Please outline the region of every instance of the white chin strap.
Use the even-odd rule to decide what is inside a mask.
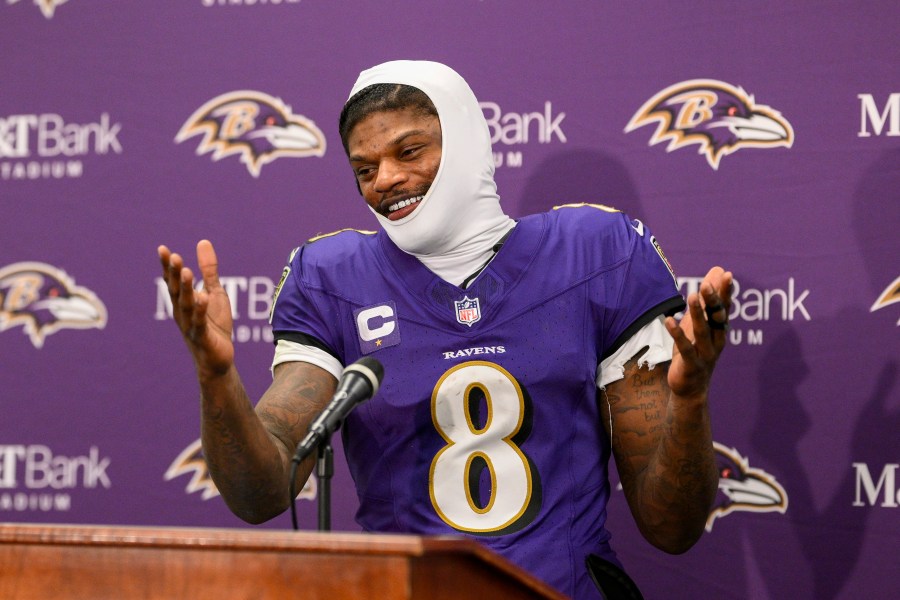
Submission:
[[[436,107],[439,117],[443,142],[441,163],[430,189],[413,213],[397,221],[392,221],[373,211],[387,234],[398,247],[417,258],[442,279],[457,285],[491,257],[493,245],[515,224],[501,209],[494,179],[494,167],[489,131],[476,98],[466,82],[456,72],[442,64],[424,61],[393,61],[376,66],[361,73],[349,96],[373,84],[386,83],[410,85],[423,91]]]

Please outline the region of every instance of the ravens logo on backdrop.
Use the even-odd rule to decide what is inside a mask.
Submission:
[[[227,156],[237,154],[253,176],[258,177],[263,165],[280,157],[324,156],[326,144],[324,135],[312,121],[301,115],[294,115],[289,107],[279,99],[257,91],[235,91],[218,96],[207,102],[192,114],[183,125],[175,138],[175,142],[180,143],[199,134],[203,137],[197,149],[197,155],[212,152],[212,159],[216,161]]]
[[[188,446],[177,456],[164,474],[164,480],[169,481],[183,475],[190,475],[190,479],[187,484],[185,489],[188,494],[202,492],[202,499],[207,500],[220,495],[217,488],[209,475],[207,464],[202,455],[201,441],[198,439]]]
[[[650,146],[668,140],[667,153],[691,144],[699,145],[698,153],[703,154],[713,169],[718,169],[721,158],[743,147],[767,148],[780,146],[791,147],[794,139],[793,129],[781,113],[767,106],[759,104],[741,88],[716,80],[698,79],[683,82],[670,86],[655,95],[638,110],[625,128],[626,133],[647,125],[656,124],[656,129],[650,140]]]
[[[92,291],[77,285],[65,272],[50,265],[38,262],[23,262],[10,265],[0,269],[0,332],[21,324],[35,347],[41,348],[47,336],[61,329],[105,328],[107,320],[107,312],[105,306]]]
[[[749,467],[749,461],[735,449],[713,442],[720,476],[718,485],[719,491],[707,521],[706,530],[711,531],[714,520],[736,511],[785,513],[788,505],[788,497],[783,487],[768,473],[762,470]]]
[[[48,19],[53,18],[56,7],[57,7],[67,2],[69,0],[34,0],[34,4],[38,6],[45,17]],[[21,0],[6,0],[6,4],[15,4]]]
[[[870,313],[883,308],[889,305],[900,302],[900,276],[889,285],[885,289],[875,302],[870,309]],[[898,320],[897,325],[900,325],[900,320]]]
[[[170,481],[180,476],[189,475],[190,479],[185,488],[186,493],[190,494],[201,492],[201,499],[206,500],[219,496],[220,494],[209,473],[207,464],[203,456],[201,440],[197,439],[186,447],[173,461],[163,476],[165,481]],[[298,495],[299,499],[315,500],[317,491],[317,485],[315,477],[311,476]]]

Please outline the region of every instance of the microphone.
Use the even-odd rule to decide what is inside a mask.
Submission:
[[[378,390],[384,375],[384,368],[378,360],[368,357],[364,357],[345,368],[339,381],[337,389],[331,401],[315,420],[311,423],[306,437],[299,443],[292,461],[298,464],[315,449],[321,441],[338,429],[343,421],[355,406],[371,398]]]

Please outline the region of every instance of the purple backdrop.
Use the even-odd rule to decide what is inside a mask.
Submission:
[[[715,262],[733,270],[739,283],[730,341],[713,380],[711,413],[723,471],[719,501],[699,545],[684,556],[661,555],[639,537],[620,491],[612,498],[610,522],[618,552],[647,597],[746,598],[900,598],[896,568],[900,526],[898,350],[900,135],[900,10],[895,2],[640,3],[642,8],[584,0],[536,8],[509,1],[331,3],[312,0],[184,0],[180,2],[103,3],[84,0],[8,0],[0,5],[0,197],[5,216],[0,223],[0,378],[0,521],[243,527],[197,473],[198,393],[190,362],[161,293],[155,249],[160,242],[191,256],[197,239],[213,239],[235,307],[237,361],[251,395],[258,398],[270,381],[271,337],[266,320],[271,292],[291,248],[316,234],[346,227],[377,227],[355,190],[336,132],[338,112],[359,70],[388,59],[423,58],[446,62],[468,79],[495,134],[498,185],[506,210],[516,216],[575,201],[610,204],[652,225],[687,292]],[[355,496],[340,455],[333,504],[336,529],[354,530]],[[299,131],[292,149],[263,129],[290,126]],[[315,527],[315,499],[299,500],[303,527]],[[287,514],[265,526],[290,528]]]

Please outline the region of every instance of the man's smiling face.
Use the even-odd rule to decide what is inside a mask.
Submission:
[[[437,117],[414,108],[373,112],[361,120],[354,126],[347,139],[347,145],[350,164],[353,169],[361,192],[368,205],[379,214],[393,221],[397,221],[413,213],[433,182],[441,162],[442,142],[440,122]]]

